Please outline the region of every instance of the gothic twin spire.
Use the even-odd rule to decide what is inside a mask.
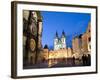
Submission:
[[[62,37],[63,35],[65,38],[65,33],[63,29],[62,33]],[[58,37],[58,32],[56,30],[56,37]]]

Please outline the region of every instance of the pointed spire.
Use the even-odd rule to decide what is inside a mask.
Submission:
[[[48,49],[48,45],[46,44],[45,43],[44,49]]]
[[[62,34],[62,36],[65,36],[65,33],[63,29]]]
[[[56,37],[58,37],[58,34],[56,30]]]

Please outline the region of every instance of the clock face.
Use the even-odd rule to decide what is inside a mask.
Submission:
[[[31,51],[34,51],[36,47],[36,43],[34,39],[30,39],[30,47]]]

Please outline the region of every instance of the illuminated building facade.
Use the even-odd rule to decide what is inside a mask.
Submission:
[[[66,48],[66,39],[65,32],[63,30],[61,38],[59,37],[57,31],[56,34],[54,41],[54,50],[57,50]]]

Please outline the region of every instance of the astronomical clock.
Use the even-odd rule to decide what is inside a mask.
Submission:
[[[37,61],[37,56],[38,58],[37,50],[39,47],[40,44],[41,46],[41,34],[40,36],[42,28],[41,19],[42,19],[40,13],[41,12],[33,11],[24,11],[24,14],[25,16],[23,20],[24,22],[23,21],[24,25],[23,24],[24,29],[23,27],[24,32],[23,35],[25,32],[24,38],[23,36],[24,40],[24,44],[23,44],[25,48],[24,47],[25,57],[24,63],[26,60],[26,65],[28,60],[29,65],[30,63],[35,64]]]
[[[36,49],[36,42],[34,38],[31,38],[29,42],[29,45],[30,51],[34,52]]]
[[[29,15],[31,15],[30,19],[29,32],[29,38],[28,36],[29,40],[29,49],[31,52],[35,52],[36,51],[37,43],[37,37],[38,39],[37,35],[38,31],[37,33],[37,22],[35,18],[37,18],[35,16],[35,12],[31,12],[31,14]]]
[[[27,54],[28,62],[34,64],[36,60],[37,44],[38,40],[38,31],[36,17],[34,15],[36,14],[32,12],[34,11],[30,11],[28,20],[27,33],[27,42],[26,40]]]

